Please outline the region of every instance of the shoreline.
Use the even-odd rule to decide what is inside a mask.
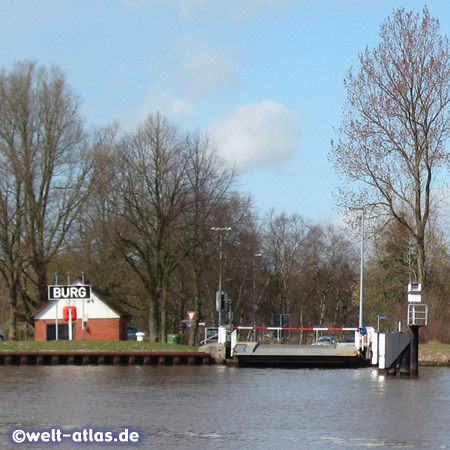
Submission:
[[[431,342],[424,344],[419,344],[419,366],[427,366],[446,367],[450,367],[450,344],[439,343],[435,342]]]
[[[72,350],[60,351],[50,350],[44,351],[40,351],[0,351],[0,366],[59,366],[63,365],[78,366],[93,365],[97,366],[102,365],[110,366],[123,365],[127,366],[131,365],[146,366],[150,365],[155,366],[161,365],[165,366],[182,365],[208,365],[215,364],[209,353],[202,352],[176,351],[130,351],[126,352],[102,351],[86,351]]]
[[[62,365],[75,360],[79,365],[88,363],[101,364],[127,364],[136,362],[140,365],[155,364],[174,365],[183,364],[217,364],[220,355],[216,355],[206,351],[202,351],[195,347],[190,347],[182,345],[164,344],[131,341],[115,342],[103,342],[97,341],[89,343],[85,341],[79,344],[74,341],[62,343],[27,341],[4,341],[5,346],[0,345],[0,365],[8,364],[19,365],[33,365],[41,362],[45,357],[45,364],[58,364],[55,359],[61,357]],[[433,342],[419,344],[419,366],[426,367],[450,367],[450,344]]]

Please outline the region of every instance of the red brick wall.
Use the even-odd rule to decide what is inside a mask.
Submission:
[[[75,332],[73,338],[75,340],[80,340],[83,338],[85,340],[108,341],[116,341],[126,339],[126,332],[127,322],[126,318],[117,319],[89,319],[86,324],[83,336],[81,320],[79,319],[75,321]],[[55,324],[55,320],[35,320],[35,341],[47,341],[47,325]],[[58,324],[67,323],[63,321],[59,321]]]
[[[54,321],[35,320],[35,340],[38,341],[46,341],[46,327],[47,323],[54,323]]]
[[[109,341],[115,341],[120,340],[120,319],[89,319],[86,324],[86,327],[84,331],[84,340]]]

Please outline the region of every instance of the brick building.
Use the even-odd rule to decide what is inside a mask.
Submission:
[[[91,291],[91,298],[83,300],[70,300],[66,299],[56,300],[50,300],[45,304],[33,315],[35,330],[35,341],[47,341],[56,339],[56,315],[58,318],[58,340],[67,340],[69,337],[69,324],[68,311],[71,310],[72,318],[72,340],[79,340],[115,341],[127,339],[127,326],[131,316],[125,312],[111,306],[105,301],[99,298],[95,293]],[[72,284],[74,285],[81,284],[81,281],[77,279]]]

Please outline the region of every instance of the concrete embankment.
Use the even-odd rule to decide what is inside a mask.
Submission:
[[[176,365],[200,365],[223,364],[230,362],[225,346],[212,343],[200,347],[199,351],[115,351],[49,350],[32,351],[6,350],[0,351],[0,365],[119,365],[163,365],[167,366]],[[419,365],[424,366],[450,366],[450,344],[441,344],[433,345],[425,344],[419,346]]]
[[[227,350],[225,344],[211,343],[207,343],[209,344],[202,345],[199,349],[200,352],[204,352],[209,354],[214,362],[218,364],[224,364],[227,360]]]
[[[207,365],[216,363],[209,353],[203,352],[192,352],[148,351],[142,352],[138,351],[126,352],[113,352],[109,351],[105,352],[97,351],[93,352],[77,351],[0,351],[0,365],[19,365],[23,366],[46,365],[155,365],[153,366],[162,365],[168,366],[175,365]]]

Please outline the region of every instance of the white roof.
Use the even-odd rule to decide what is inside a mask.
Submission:
[[[51,320],[56,318],[56,311],[58,315],[58,320],[63,320],[63,308],[66,306],[75,306],[77,309],[77,318],[93,319],[120,318],[120,315],[91,291],[91,298],[83,300],[69,300],[65,299],[49,301],[34,317],[35,320]],[[79,281],[72,284],[81,284]]]

